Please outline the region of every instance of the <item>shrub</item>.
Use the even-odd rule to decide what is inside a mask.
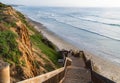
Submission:
[[[6,31],[0,31],[0,55],[2,58],[11,60],[15,63],[18,64],[19,62],[19,58],[21,54],[21,53],[18,48],[17,45],[17,41],[16,43],[15,37],[16,37],[14,33],[10,32],[12,31],[4,30]]]
[[[54,49],[45,44],[42,40],[43,39],[42,35],[38,34],[33,34],[35,35],[31,35],[30,38],[33,44],[35,45],[42,50],[42,53],[46,54],[49,58],[54,64],[58,65],[58,59],[60,56],[58,52]]]
[[[8,27],[17,27],[15,20],[13,20],[11,16],[7,16],[9,17],[5,16],[2,20],[3,20],[5,25]]]
[[[17,11],[16,12],[17,14],[23,23],[27,25],[25,26],[28,26],[28,24],[26,20],[24,19],[26,19],[24,15]]]
[[[6,7],[6,5],[1,3],[0,2],[0,7]]]

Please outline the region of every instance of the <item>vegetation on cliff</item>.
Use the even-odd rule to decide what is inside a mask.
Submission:
[[[59,53],[55,50],[55,46],[49,41],[45,39],[44,38],[38,31],[34,29],[34,25],[33,27],[20,12],[16,11],[10,6],[5,5],[1,3],[0,4],[0,59],[9,63],[10,63],[11,81],[14,82],[18,81],[39,75],[55,69],[58,67],[57,59],[60,57]]]
[[[4,30],[6,31],[0,31],[0,57],[4,59],[6,61],[12,64],[12,62],[17,63],[15,64],[19,64],[19,58],[21,54],[21,53],[18,48],[17,45],[17,43],[15,39],[15,34],[8,30]]]

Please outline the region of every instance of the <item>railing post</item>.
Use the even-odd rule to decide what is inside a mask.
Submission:
[[[0,62],[0,83],[10,83],[10,75],[9,64],[5,62],[1,61]]]

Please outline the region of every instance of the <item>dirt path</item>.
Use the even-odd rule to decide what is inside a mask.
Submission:
[[[85,64],[82,58],[70,56],[68,57],[72,59],[72,65],[69,67],[67,72],[66,75],[65,79],[63,83],[91,83],[91,78],[90,71],[89,70],[85,68]]]

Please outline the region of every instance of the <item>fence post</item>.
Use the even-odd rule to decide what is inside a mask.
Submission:
[[[9,64],[5,62],[1,61],[0,62],[0,83],[10,83],[10,75]]]

